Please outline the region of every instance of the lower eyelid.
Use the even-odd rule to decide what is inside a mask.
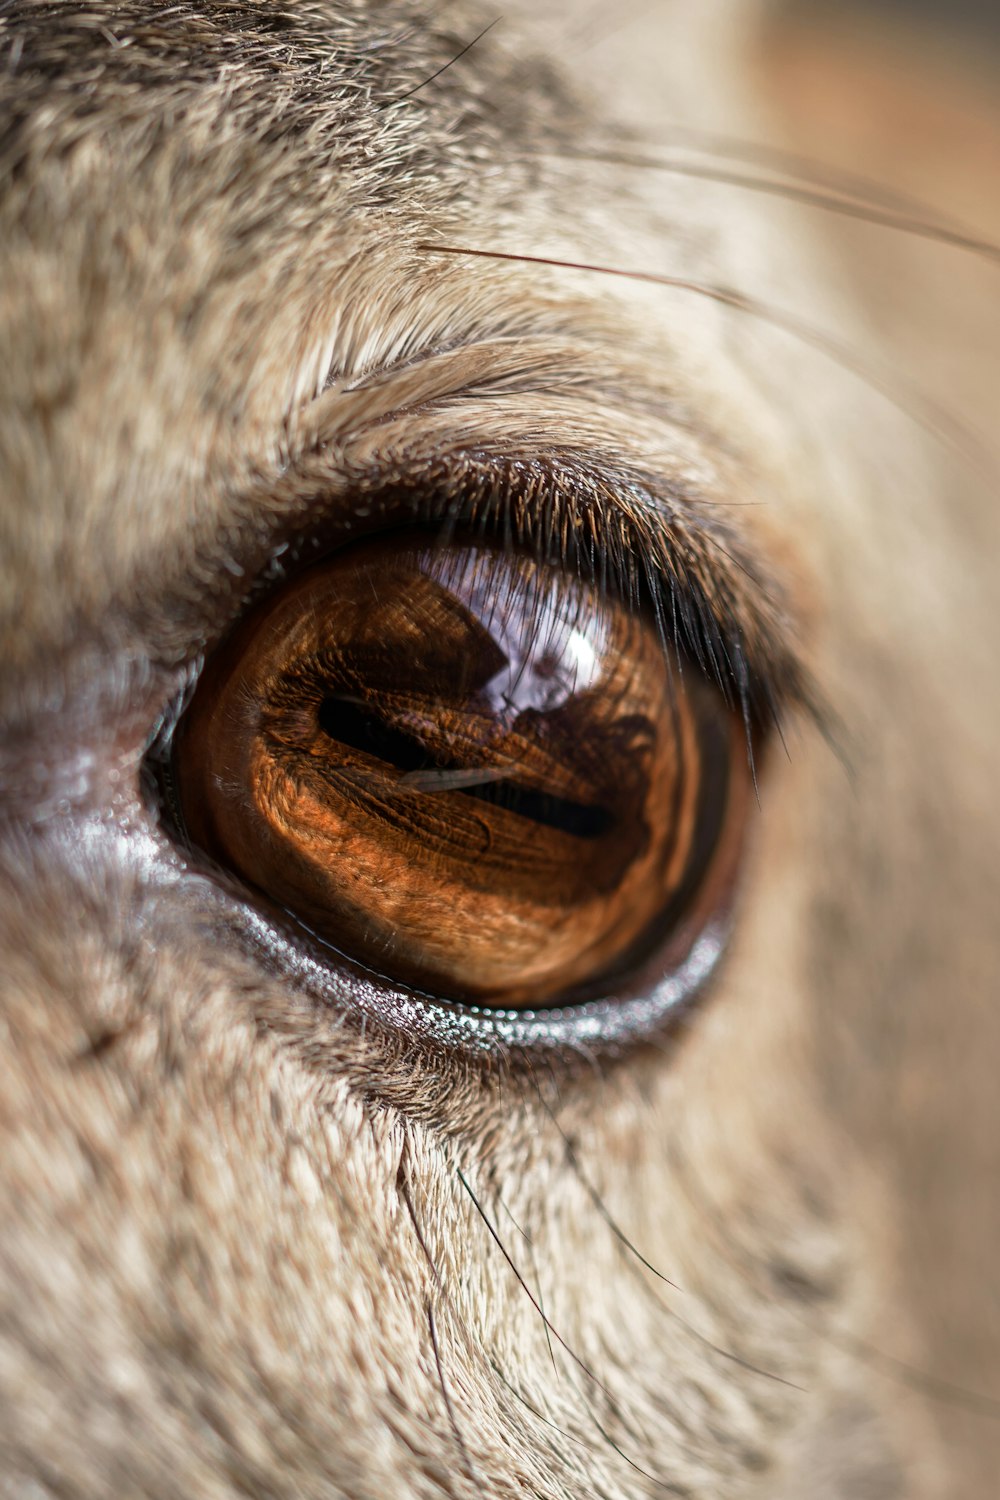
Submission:
[[[501,1074],[524,1074],[536,1087],[539,1067],[567,1082],[576,1074],[589,1079],[595,1066],[629,1056],[639,1048],[680,1042],[696,1008],[723,968],[732,918],[729,900],[706,925],[669,973],[621,994],[563,1008],[518,1011],[448,1002],[432,992],[399,985],[337,951],[282,912],[271,912],[224,877],[220,885],[210,865],[200,872],[196,855],[176,910],[185,943],[191,943],[191,926],[184,914],[189,905],[209,967],[223,953],[229,962],[241,951],[249,967],[245,990],[258,1023],[290,1039],[306,1065],[322,1073],[340,1070],[356,1045],[367,1055],[373,1096],[389,1099],[398,1085],[407,1096],[414,1066],[423,1058],[429,1067],[424,1104],[448,1123],[454,1064],[482,1070],[485,1081]]]

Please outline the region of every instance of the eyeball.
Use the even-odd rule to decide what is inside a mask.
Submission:
[[[666,646],[655,621],[552,563],[483,543],[439,543],[413,532],[352,547],[303,573],[255,608],[207,664],[178,732],[173,774],[190,840],[330,946],[382,975],[449,1000],[515,1009],[565,1005],[607,989],[704,918],[731,875],[733,841],[746,809],[746,748],[741,723],[716,686]]]

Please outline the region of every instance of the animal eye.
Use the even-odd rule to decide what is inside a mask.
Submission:
[[[173,775],[191,840],[333,948],[382,975],[449,1000],[510,1009],[544,1008],[607,993],[621,977],[681,959],[726,896],[746,802],[746,746],[742,724],[717,687],[665,645],[655,620],[553,563],[476,540],[444,544],[416,530],[347,548],[286,584],[252,612],[208,663],[178,731]]]

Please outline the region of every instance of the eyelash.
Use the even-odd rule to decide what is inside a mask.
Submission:
[[[648,607],[656,618],[666,649],[680,647],[721,691],[728,705],[740,707],[749,728],[779,727],[787,710],[801,709],[825,726],[824,708],[799,654],[798,623],[786,583],[762,570],[741,529],[722,515],[718,503],[684,491],[644,473],[573,453],[550,452],[545,461],[505,458],[467,448],[440,464],[416,466],[412,472],[360,476],[351,497],[332,504],[318,487],[286,504],[286,518],[264,524],[265,535],[246,558],[229,557],[221,596],[222,617],[191,623],[200,655],[211,649],[252,605],[297,571],[349,543],[414,526],[436,531],[444,543],[456,531],[487,536],[554,564],[630,608]]]

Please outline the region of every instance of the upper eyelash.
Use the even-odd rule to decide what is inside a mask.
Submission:
[[[469,469],[465,490],[453,500],[443,522],[477,523],[502,532],[516,545],[532,549],[634,608],[646,604],[655,615],[666,648],[682,649],[718,686],[728,702],[756,724],[779,719],[782,706],[806,705],[815,710],[819,701],[798,654],[792,611],[778,579],[765,575],[759,559],[752,556],[737,528],[703,512],[691,497],[665,493],[654,478],[581,461],[579,455],[552,455],[548,462],[503,461],[469,452],[463,456]]]
[[[717,684],[730,706],[739,706],[748,720],[779,722],[783,707],[804,705],[818,714],[818,698],[798,653],[794,615],[778,579],[765,573],[738,528],[698,499],[648,476],[572,452],[525,459],[466,449],[442,461],[389,477],[370,475],[332,503],[320,491],[299,510],[290,529],[276,521],[257,567],[249,558],[245,570],[251,582],[237,597],[213,600],[223,608],[197,645],[206,650],[254,603],[297,571],[347,541],[408,524],[433,529],[444,542],[456,528],[537,553],[634,608],[646,603],[657,617],[665,647],[681,649]],[[176,703],[159,735],[168,735],[197,679],[197,664],[189,660]],[[231,557],[226,571],[230,578],[242,571]],[[334,541],[329,533],[346,525],[349,533]]]
[[[750,747],[755,729],[781,724],[787,708],[802,708],[826,730],[826,717],[818,692],[802,660],[797,616],[784,583],[748,545],[740,526],[694,494],[683,493],[653,476],[571,452],[525,459],[466,449],[448,458],[389,475],[371,473],[335,499],[315,491],[296,510],[291,524],[276,517],[243,565],[248,582],[209,601],[209,615],[193,630],[198,654],[212,646],[250,606],[298,569],[361,537],[413,525],[431,529],[445,542],[457,528],[546,558],[634,608],[648,607],[656,618],[667,651],[682,653],[717,685],[728,703],[744,714]],[[177,709],[171,709],[159,737],[176,721]]]

